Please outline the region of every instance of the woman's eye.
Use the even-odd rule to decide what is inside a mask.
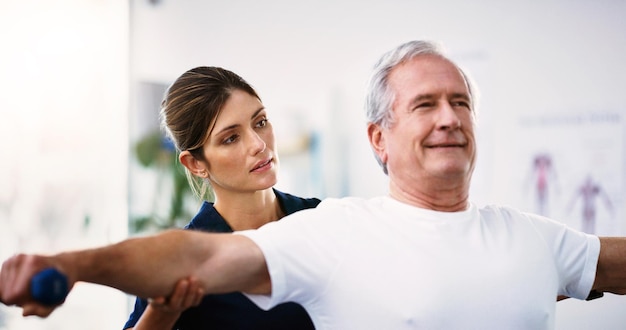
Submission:
[[[268,119],[266,118],[264,118],[258,122],[256,126],[256,127],[261,128],[266,126],[268,121]]]
[[[221,142],[224,144],[230,144],[234,142],[235,142],[238,137],[237,135],[233,135],[228,137]]]

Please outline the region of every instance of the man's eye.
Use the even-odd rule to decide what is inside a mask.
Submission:
[[[464,107],[469,109],[470,107],[469,103],[464,101],[458,101],[456,102],[452,102],[452,106],[457,107]]]
[[[429,102],[430,103],[421,103],[416,106],[415,109],[419,109],[430,108],[434,106],[434,104]]]

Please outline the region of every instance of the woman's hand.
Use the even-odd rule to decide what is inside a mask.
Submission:
[[[198,281],[194,278],[188,278],[178,281],[171,296],[167,297],[160,297],[149,300],[149,304],[134,328],[129,328],[136,330],[168,330],[172,329],[183,311],[191,307],[199,305],[204,295],[204,291],[201,287]]]
[[[165,312],[177,312],[179,313],[191,307],[199,305],[204,295],[204,291],[197,279],[191,277],[189,278],[180,280],[176,285],[174,291],[170,297],[160,297],[149,300],[151,306],[156,309]]]

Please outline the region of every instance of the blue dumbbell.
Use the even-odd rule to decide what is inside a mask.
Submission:
[[[31,285],[30,289],[32,297],[38,302],[45,305],[52,306],[58,305],[64,302],[69,292],[67,277],[56,269],[52,268],[47,268],[36,274],[31,280]]]

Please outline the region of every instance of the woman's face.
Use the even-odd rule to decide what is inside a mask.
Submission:
[[[241,90],[234,90],[217,117],[213,130],[203,148],[204,156],[208,163],[208,177],[215,192],[226,191],[235,191],[246,192],[266,189],[275,185],[277,180],[278,160],[273,130],[263,105],[257,98]]]

